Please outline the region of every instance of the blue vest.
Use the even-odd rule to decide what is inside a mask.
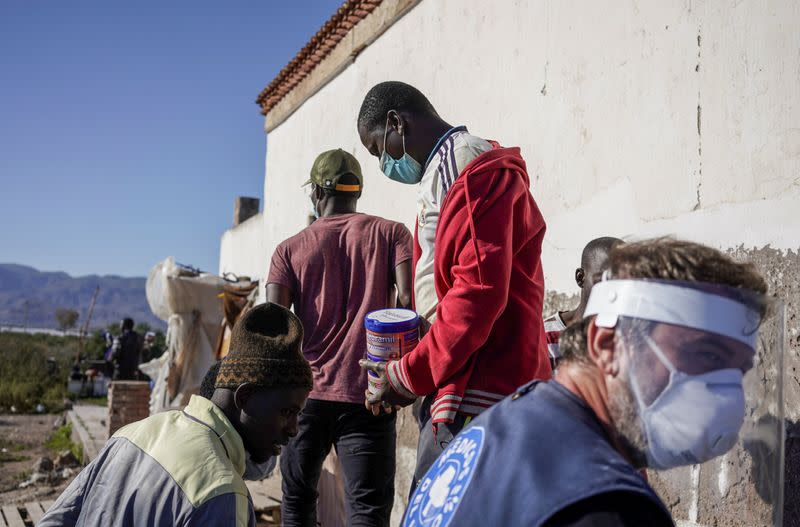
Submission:
[[[522,526],[541,526],[556,513],[584,499],[604,493],[616,491],[635,493],[652,502],[654,510],[662,509],[666,519],[670,517],[664,505],[644,479],[611,445],[595,415],[586,404],[558,383],[533,381],[480,415],[450,443],[418,485],[405,514],[403,525],[407,527]]]

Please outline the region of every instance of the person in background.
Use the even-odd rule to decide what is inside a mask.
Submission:
[[[670,527],[674,525],[666,506],[639,472],[646,467],[661,470],[704,462],[726,453],[736,444],[746,414],[743,375],[753,367],[759,326],[767,307],[765,280],[751,264],[738,263],[714,249],[685,241],[658,239],[616,246],[609,254],[609,277],[595,284],[581,319],[568,326],[561,336],[562,361],[552,382],[531,382],[474,420],[443,453],[423,479],[406,512],[403,525],[473,526],[496,525],[534,525],[546,527]]]
[[[540,255],[546,224],[531,194],[526,166],[518,148],[506,148],[469,133],[465,126],[454,126],[442,119],[429,101],[419,90],[403,82],[380,82],[366,93],[358,116],[357,127],[362,144],[378,161],[381,172],[392,181],[418,187],[414,267],[414,290],[415,310],[432,325],[417,347],[401,359],[383,364],[363,360],[364,367],[377,373],[385,389],[367,398],[367,404],[409,405],[418,397],[424,397],[419,412],[420,434],[414,480],[418,480],[454,436],[471,419],[531,379],[548,379],[551,375],[542,321],[544,282]]]
[[[115,351],[114,344],[114,339],[110,332],[106,331],[103,333],[104,343],[105,343],[104,348],[103,360],[105,361],[104,374],[109,379],[113,378],[114,370],[115,368],[113,360]]]
[[[559,350],[559,335],[571,323],[582,318],[593,285],[600,280],[603,272],[607,269],[608,261],[608,255],[611,249],[625,242],[621,239],[612,237],[601,237],[592,240],[584,247],[581,257],[581,266],[575,270],[575,280],[580,290],[580,300],[578,306],[568,311],[558,311],[544,319],[544,327],[546,334],[547,346],[553,368],[557,366],[560,357]]]
[[[163,351],[156,343],[156,334],[149,330],[144,337],[144,344],[142,349],[140,363],[145,363],[162,355]]]
[[[134,321],[130,318],[124,318],[121,323],[121,328],[122,332],[119,338],[119,345],[117,350],[113,353],[115,366],[114,380],[135,380],[139,378],[138,371],[142,346],[141,336],[134,329]]]
[[[287,446],[280,460],[283,482],[282,520],[284,526],[316,526],[317,520],[318,483],[324,458],[335,445],[344,474],[349,526],[388,526],[394,497],[395,453],[395,414],[372,415],[363,404],[368,379],[357,363],[366,353],[365,316],[372,311],[394,306],[407,307],[411,301],[411,275],[412,239],[408,229],[399,223],[357,212],[357,203],[362,191],[363,179],[359,163],[350,153],[337,149],[321,153],[314,161],[307,184],[311,209],[317,220],[297,234],[278,245],[272,257],[266,286],[267,300],[294,309],[306,329],[303,350],[314,371],[314,386],[299,423],[299,433]]]
[[[47,512],[38,525],[42,527],[71,526],[101,527],[234,526],[255,527],[256,521],[251,500],[242,477],[248,455],[255,463],[264,463],[280,453],[280,449],[297,433],[297,421],[312,385],[311,367],[302,355],[303,328],[296,316],[284,308],[272,303],[254,307],[236,323],[231,339],[231,351],[221,362],[211,400],[194,394],[184,409],[160,413],[123,427],[112,436],[98,456],[78,475]]]

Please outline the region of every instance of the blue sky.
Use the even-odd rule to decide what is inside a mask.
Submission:
[[[62,270],[74,275],[97,274],[144,276],[153,264],[168,256],[216,273],[220,236],[231,224],[235,195],[262,196],[265,146],[262,117],[254,101],[257,95],[334,12],[343,0],[266,1],[142,0],[135,2],[2,0],[0,8],[0,262],[27,264],[43,270]]]

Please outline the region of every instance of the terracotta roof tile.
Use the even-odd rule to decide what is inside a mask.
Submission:
[[[384,0],[346,0],[337,11],[267,86],[257,97],[256,102],[261,108],[261,112],[266,115],[278,102],[296,86],[330,53],[349,32],[352,28],[371,13]]]

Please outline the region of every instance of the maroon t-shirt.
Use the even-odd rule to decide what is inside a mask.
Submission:
[[[357,362],[366,355],[366,340],[364,317],[372,311],[389,307],[394,297],[394,270],[397,265],[412,258],[412,238],[407,228],[402,224],[366,214],[354,213],[320,218],[296,235],[281,243],[273,254],[267,283],[281,284],[290,289],[295,312],[302,321],[304,329],[303,353],[311,364],[315,383],[309,397],[322,400],[363,403],[367,384],[366,375]]]

